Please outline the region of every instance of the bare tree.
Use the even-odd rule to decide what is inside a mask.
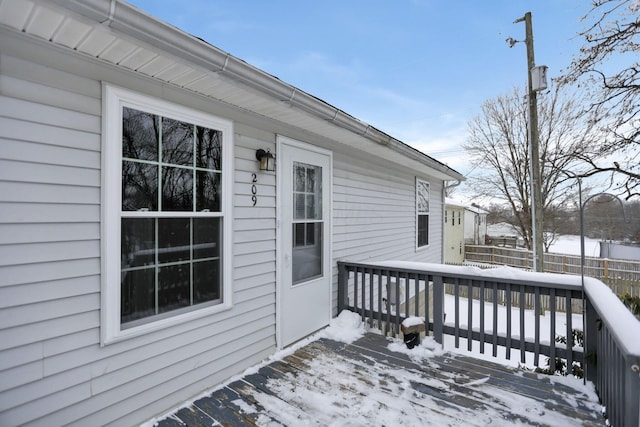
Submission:
[[[528,106],[522,91],[516,87],[510,94],[492,99],[483,104],[481,114],[468,123],[469,135],[464,145],[476,170],[469,178],[469,183],[478,196],[505,203],[513,211],[508,221],[518,230],[528,248],[532,247],[531,201],[528,117]],[[589,124],[575,122],[579,107],[572,98],[555,89],[552,93],[542,96],[539,105],[539,143],[542,186],[541,190],[545,233],[545,252],[557,237],[555,216],[562,213],[561,208],[573,194],[566,190],[571,183],[562,171],[572,170],[575,174],[576,157],[584,154],[591,142]]]
[[[614,172],[611,176],[624,177],[615,184],[626,197],[640,196],[640,65],[638,61],[640,49],[640,2],[636,0],[592,0],[592,8],[583,19],[586,24],[585,30],[578,34],[584,38],[584,44],[559,82],[563,84],[577,84],[586,97],[588,107],[582,112],[600,130],[600,136],[594,143],[591,150],[583,152],[581,159],[589,166],[588,175],[609,171]]]

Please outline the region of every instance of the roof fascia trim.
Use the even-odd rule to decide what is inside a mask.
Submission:
[[[121,0],[49,0],[49,1],[134,38],[159,47],[177,57],[182,58],[213,73],[219,73],[291,105],[376,143],[387,146],[397,152],[436,170],[454,180],[466,180],[463,175],[435,159],[421,152],[318,98],[295,87],[206,42],[152,16]]]

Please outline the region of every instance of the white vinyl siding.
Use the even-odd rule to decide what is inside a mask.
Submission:
[[[104,347],[100,347],[100,321],[101,119],[102,105],[100,77],[169,97],[173,103],[188,101],[189,108],[205,108],[211,104],[188,96],[176,89],[164,88],[86,63],[82,67],[58,51],[37,47],[23,52],[36,62],[1,53],[0,62],[0,212],[0,425],[30,424],[35,425],[134,425],[162,412],[268,357],[275,350],[275,175],[258,172],[258,206],[251,207],[251,173],[258,171],[254,152],[259,148],[275,150],[275,134],[241,124],[235,127],[235,157],[229,178],[233,180],[233,269],[233,309]],[[57,67],[39,65],[40,60]],[[213,114],[224,112],[218,105]]]
[[[365,140],[341,130],[333,134],[346,136],[342,141],[332,141],[323,133],[328,123],[291,109],[274,120],[230,105],[239,95],[270,107],[274,99],[264,99],[221,78],[212,85],[203,81],[157,82],[152,67],[182,68],[163,55],[139,73],[118,68],[95,56],[104,52],[98,42],[94,53],[89,36],[81,53],[52,44],[48,33],[43,39],[0,26],[0,282],[0,425],[137,425],[214,386],[271,355],[276,347],[276,175],[257,171],[256,149],[275,151],[276,134],[284,134],[334,151],[332,265],[340,258],[359,261],[391,259],[441,262],[441,247],[437,244],[415,251],[415,174],[423,175],[431,184],[431,224],[441,223],[442,182],[429,177],[429,169],[415,171],[373,156],[361,159],[362,152],[350,149],[350,139]],[[103,82],[234,122],[231,203],[232,308],[101,347],[101,306],[103,302],[101,260],[102,159]],[[430,242],[441,242],[441,227],[430,229]],[[79,21],[60,15],[62,29]],[[257,204],[252,204],[253,173],[256,177]],[[134,70],[135,55],[124,60]],[[42,13],[28,25],[38,27]],[[335,268],[333,282],[335,304],[337,273]],[[98,36],[111,36],[99,26]],[[114,41],[112,54],[123,42]],[[66,33],[54,29],[56,39]],[[288,126],[283,122],[301,119]],[[205,95],[224,100],[219,103]]]
[[[333,299],[332,308],[335,312],[337,297],[337,269],[335,265],[338,260],[361,261],[401,260],[440,263],[442,259],[441,245],[432,244],[416,251],[416,203],[415,174],[400,168],[389,169],[389,165],[374,165],[350,156],[334,153],[333,224],[333,256],[334,260]],[[431,223],[440,223],[442,218],[440,204],[435,196],[442,193],[442,185],[433,179],[430,184],[432,206],[430,216]],[[442,227],[431,227],[429,238],[431,242],[440,242]]]

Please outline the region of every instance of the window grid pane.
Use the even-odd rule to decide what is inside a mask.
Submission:
[[[428,244],[428,225],[429,215],[418,215],[418,247],[424,246]]]
[[[428,246],[429,224],[430,194],[430,184],[427,182],[416,178],[416,223],[417,247]],[[454,224],[455,212],[452,211],[451,216],[452,224]],[[445,209],[445,225],[447,221],[447,212]]]
[[[151,211],[198,211],[221,212],[221,199],[222,131],[215,130],[129,108],[123,106],[122,165],[122,192],[123,196],[122,211],[146,210]]]
[[[201,303],[221,300],[221,276],[219,247],[222,241],[221,218],[123,218],[121,227],[123,252],[121,295],[121,322],[125,323]]]
[[[222,226],[221,209],[222,132],[123,106],[122,166],[121,271],[121,325],[128,327],[147,322],[157,315],[187,308],[196,304],[221,302],[222,276],[221,260]],[[158,212],[202,212],[193,217],[157,217]],[[139,212],[126,216],[127,212]]]

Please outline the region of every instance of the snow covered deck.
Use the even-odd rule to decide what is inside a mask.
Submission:
[[[594,389],[582,385],[582,381],[512,369],[502,365],[465,356],[443,352],[435,346],[429,351],[429,344],[436,344],[430,338],[409,352],[399,340],[369,333],[350,343],[323,338],[310,342],[287,355],[277,358],[178,410],[156,422],[159,427],[185,426],[238,425],[298,426],[303,425],[369,425],[474,426],[551,425],[594,426],[605,425]]]

